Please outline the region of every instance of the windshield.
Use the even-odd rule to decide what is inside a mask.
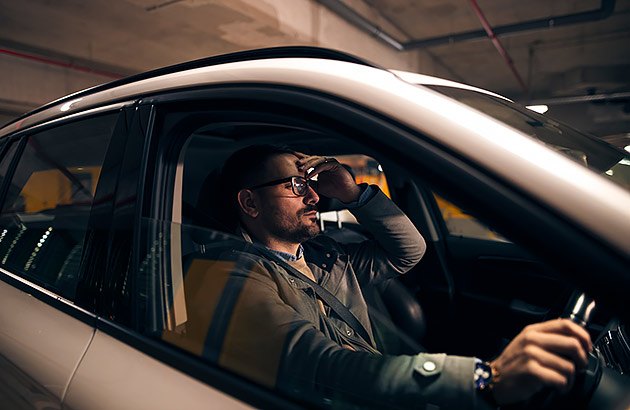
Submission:
[[[542,142],[553,149],[566,155],[581,164],[610,179],[630,191],[630,154],[594,137],[587,135],[543,115],[537,113],[506,99],[471,90],[439,85],[427,85],[425,86],[453,98],[493,117],[509,125]]]

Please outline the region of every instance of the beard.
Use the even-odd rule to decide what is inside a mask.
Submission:
[[[281,238],[292,243],[301,243],[311,239],[316,236],[320,233],[320,229],[318,225],[310,226],[303,225],[293,230],[289,231],[278,232],[277,235]]]
[[[301,243],[313,238],[320,233],[320,228],[316,221],[311,221],[315,223],[304,223],[303,219],[305,213],[317,210],[316,206],[312,205],[305,208],[298,212],[293,224],[281,215],[280,214],[277,223],[272,223],[268,228],[273,235],[291,243]]]

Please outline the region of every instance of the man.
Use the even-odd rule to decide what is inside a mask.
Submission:
[[[412,356],[383,356],[375,347],[367,308],[361,289],[408,271],[420,260],[425,250],[424,240],[409,219],[375,186],[357,185],[351,175],[334,159],[308,155],[272,146],[255,146],[238,151],[225,163],[220,191],[225,192],[238,220],[237,232],[251,245],[235,242],[210,249],[204,257],[193,261],[187,277],[212,277],[225,289],[213,304],[209,329],[200,349],[219,364],[271,388],[277,388],[290,395],[311,400],[348,400],[377,407],[486,408],[525,400],[547,385],[564,392],[570,389],[577,370],[587,365],[587,352],[592,348],[588,332],[567,320],[556,320],[529,326],[489,365],[472,358],[422,353]],[[344,202],[358,220],[377,239],[358,244],[342,245],[320,234],[316,213],[320,194]],[[328,292],[343,305],[329,299]]]

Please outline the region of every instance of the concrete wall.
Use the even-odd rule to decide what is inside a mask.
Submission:
[[[75,70],[4,54],[0,54],[0,73],[2,73],[2,80],[0,80],[0,120],[3,124],[14,118],[39,106],[68,94],[69,94],[112,79]]]
[[[125,37],[125,27],[114,33],[110,25],[86,24],[79,11],[69,8],[65,11],[56,9],[59,18],[53,21],[41,12],[41,8],[24,9],[24,24],[33,26],[20,32],[0,31],[0,48],[42,57],[61,63],[101,70],[105,67],[125,75],[209,55],[254,48],[283,45],[315,45],[345,51],[387,67],[411,71],[433,72],[433,61],[429,55],[418,51],[401,53],[348,23],[314,0],[184,0],[167,8],[146,12],[155,4],[166,4],[156,0],[130,0],[117,5],[125,16],[137,12],[137,25],[146,24],[148,36],[141,38],[142,28],[137,27]],[[112,80],[112,77],[63,67],[46,62],[32,60],[0,52],[0,119],[2,123],[36,107],[71,93]],[[218,31],[220,38],[211,39],[227,46],[209,52],[207,47],[166,55],[163,42],[181,38],[175,26],[167,24],[175,15],[185,21],[197,19],[200,13],[207,13],[203,23],[215,31],[195,33],[199,26],[185,28],[191,31],[191,37],[202,38]],[[120,48],[131,47],[135,37],[143,44],[145,57],[139,51],[124,61],[104,61],[107,50],[91,48],[93,44],[117,44]],[[361,0],[345,0],[348,5],[401,40],[406,40],[405,35],[399,32],[375,10]],[[4,12],[14,14],[21,12],[20,7],[29,7],[22,1],[7,5]],[[54,41],[46,41],[46,31],[60,30],[64,35],[57,33]],[[240,16],[232,21],[216,20],[229,13]],[[181,47],[185,51],[191,46],[190,36]],[[67,43],[76,44],[76,54],[72,55]],[[93,53],[86,57],[84,52],[89,46]],[[105,40],[118,35],[115,42]],[[84,15],[93,10],[83,10]]]

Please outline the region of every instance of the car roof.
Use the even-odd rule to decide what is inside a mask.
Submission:
[[[630,195],[620,187],[564,156],[551,150],[527,135],[491,117],[430,89],[417,85],[416,78],[429,83],[430,76],[422,78],[390,71],[345,54],[327,50],[300,47],[271,49],[226,55],[174,66],[121,80],[71,95],[47,105],[0,130],[0,137],[27,127],[59,118],[129,104],[138,99],[160,93],[196,87],[247,84],[283,86],[315,90],[359,104],[393,119],[432,138],[439,143],[495,174],[577,222],[622,252],[626,257],[630,256]],[[462,86],[447,81],[448,86]]]
[[[235,62],[285,58],[308,58],[323,59],[353,63],[384,70],[384,68],[348,53],[326,48],[305,46],[286,46],[249,50],[208,57],[152,70],[99,85],[67,95],[28,112],[6,124],[0,130],[0,138],[24,128],[62,116],[66,116],[75,102],[89,95],[96,95],[100,93],[105,96],[106,92],[121,86],[180,72],[200,68]],[[507,98],[483,89],[431,76],[396,70],[389,70],[403,80],[411,83],[425,85],[442,85],[456,88],[472,90],[508,100]],[[59,112],[51,109],[61,104]],[[144,91],[149,92],[152,90],[148,87]],[[48,115],[36,115],[44,112]],[[105,98],[101,101],[106,104]]]
[[[512,102],[514,102],[506,97],[490,91],[476,87],[440,78],[417,73],[395,70],[389,70],[405,81],[414,84],[432,86],[442,86],[472,91],[488,95]]]
[[[331,49],[306,46],[285,46],[248,50],[208,57],[160,68],[137,74],[99,85],[67,95],[28,112],[6,124],[0,130],[0,137],[27,126],[35,125],[35,121],[28,121],[28,118],[45,111],[60,104],[66,104],[88,95],[94,95],[98,93],[104,93],[114,88],[144,80],[193,69],[241,61],[252,61],[264,59],[285,58],[310,58],[343,61],[377,68],[381,68],[374,64],[350,54]],[[55,116],[52,112],[50,116],[43,117],[42,122],[51,119]]]

